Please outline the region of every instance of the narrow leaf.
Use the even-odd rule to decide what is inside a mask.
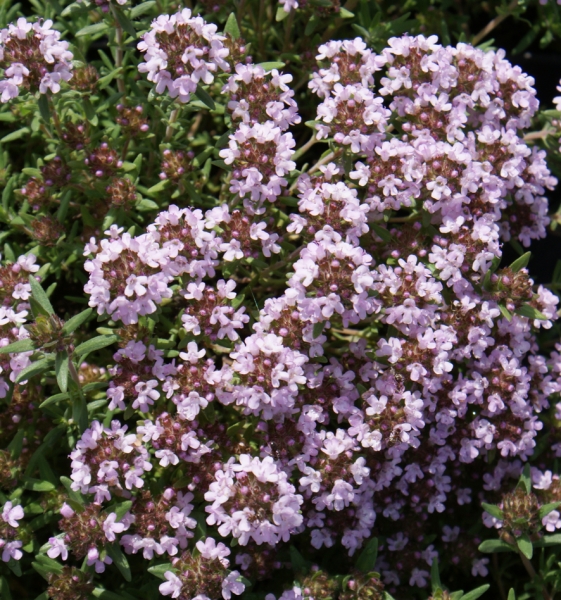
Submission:
[[[57,352],[55,362],[55,370],[57,382],[62,393],[67,391],[69,371],[69,360],[68,355],[66,351],[60,351],[62,352]]]
[[[518,258],[510,265],[510,269],[515,272],[519,271],[527,266],[531,257],[531,252],[527,252]]]
[[[482,503],[482,508],[489,514],[497,519],[502,520],[504,519],[504,514],[503,512],[498,506],[485,503]]]
[[[506,318],[509,323],[512,319],[512,315],[510,312],[504,305],[500,304],[499,303],[499,308],[504,318]]]
[[[132,506],[132,501],[124,501],[117,506],[114,511],[116,514],[116,520],[119,521],[123,518],[125,514],[129,511]]]
[[[86,341],[75,348],[74,353],[77,356],[81,356],[85,354],[90,353],[102,349],[115,343],[119,339],[117,335],[110,335],[108,336],[98,336]]]
[[[155,4],[156,4],[156,0],[149,0],[131,9],[131,18],[134,19],[150,11]]]
[[[561,502],[553,502],[544,505],[540,507],[539,512],[539,516],[540,520],[542,519],[554,510],[558,508],[561,504]]]
[[[432,560],[431,571],[431,583],[433,594],[439,589],[443,588],[442,587],[439,570],[438,558],[434,557]]]
[[[377,559],[378,549],[378,538],[372,538],[367,544],[364,549],[359,556],[356,563],[356,568],[362,572],[367,573],[373,571]]]
[[[75,35],[75,37],[80,37],[104,33],[108,28],[108,23],[102,22],[87,26],[78,31]]]
[[[529,319],[548,320],[548,317],[541,312],[535,308],[528,304],[524,304],[515,310],[516,314],[529,318]]]
[[[52,367],[53,361],[53,357],[48,357],[34,362],[19,373],[16,378],[16,383],[20,383],[29,379],[30,378],[42,373]]]
[[[117,542],[116,543],[106,545],[107,553],[113,561],[127,582],[132,581],[131,571],[127,560],[120,547]]]
[[[561,545],[561,533],[557,533],[559,534],[546,535],[539,540],[533,543],[534,547],[549,547],[554,546]]]
[[[62,334],[67,335],[72,333],[88,320],[91,315],[93,311],[91,307],[85,310],[74,316],[65,323],[62,329]]]
[[[137,34],[133,24],[128,17],[127,17],[122,9],[116,6],[113,6],[113,11],[118,23],[123,30],[127,33],[134,38],[136,38]]]
[[[32,292],[32,296],[42,308],[46,311],[49,316],[55,313],[55,312],[46,293],[45,292],[42,287],[33,275],[29,275],[29,281]]]
[[[478,548],[480,552],[487,553],[510,552],[515,552],[515,550],[512,546],[501,540],[485,540],[480,544]]]
[[[490,585],[489,584],[485,584],[466,594],[462,597],[462,600],[476,600],[482,596],[490,587]]]
[[[34,346],[33,342],[29,339],[24,339],[10,344],[6,346],[0,348],[0,354],[16,353],[23,352],[32,351],[34,350]]]
[[[241,33],[239,27],[235,14],[232,12],[229,16],[227,21],[225,25],[224,32],[230,35],[233,40],[237,40],[241,37]]]
[[[69,394],[67,393],[60,393],[52,396],[48,398],[42,403],[40,404],[39,408],[43,408],[60,401],[69,398]]]
[[[523,486],[527,494],[530,494],[532,487],[530,473],[530,465],[526,464],[520,477],[518,484],[518,486]]]
[[[40,492],[45,492],[52,491],[56,488],[53,484],[47,481],[26,477],[23,482],[24,489]]]
[[[325,322],[318,322],[320,323],[315,323],[313,327],[313,331],[312,335],[314,339],[319,337],[322,333],[324,329],[325,325]]]
[[[508,599],[506,600],[516,600],[516,596],[515,591],[513,588],[511,588],[508,595]]]
[[[529,560],[531,560],[533,555],[533,547],[532,542],[527,534],[524,534],[517,539],[517,544],[519,549],[525,557]]]
[[[278,22],[282,21],[288,17],[288,11],[287,13],[281,5],[277,9],[275,20]]]
[[[38,102],[38,106],[41,116],[46,123],[50,123],[51,115],[49,105],[48,98],[46,94],[40,94]]]
[[[195,92],[195,96],[204,104],[210,109],[214,110],[216,106],[214,101],[207,91],[203,89],[200,85],[198,85]]]
[[[169,571],[174,572],[173,566],[169,563],[165,563],[157,565],[147,568],[148,572],[161,579],[165,581],[165,573]]]
[[[269,71],[270,71],[274,69],[281,69],[285,67],[285,63],[284,62],[276,61],[272,61],[268,62],[265,62],[261,63],[257,66],[261,66],[264,70]]]

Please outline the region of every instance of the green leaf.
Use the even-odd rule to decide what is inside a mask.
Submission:
[[[53,358],[49,357],[34,362],[30,365],[21,371],[16,378],[16,383],[19,383],[37,375],[42,373],[52,367],[53,362]]]
[[[25,435],[25,431],[21,428],[16,434],[6,449],[11,453],[12,458],[19,457],[21,454],[23,446],[23,439]]]
[[[110,591],[99,588],[95,588],[92,594],[95,598],[99,598],[101,600],[128,600],[125,597]]]
[[[131,571],[127,560],[120,547],[118,543],[114,543],[106,545],[107,553],[113,561],[127,582],[132,581]]]
[[[142,211],[157,210],[159,207],[157,203],[151,200],[144,198],[136,205],[137,210]]]
[[[94,35],[98,34],[105,33],[108,28],[108,24],[104,22],[100,22],[95,24],[89,25],[83,28],[76,33],[74,37],[80,37]]]
[[[29,127],[24,127],[8,134],[1,139],[0,138],[0,143],[6,143],[20,139],[27,136],[30,132]]]
[[[508,598],[507,600],[516,600],[516,596],[515,591],[512,587],[509,591]]]
[[[439,570],[438,560],[437,556],[432,559],[431,572],[431,583],[433,595],[437,590],[442,589],[442,587]]]
[[[80,493],[72,489],[72,483],[73,483],[71,479],[65,476],[60,476],[60,480],[64,487],[66,488],[69,499],[80,505],[84,506],[84,501]]]
[[[280,22],[287,18],[289,13],[285,11],[283,7],[280,5],[277,9],[275,20],[278,22]]]
[[[70,397],[68,393],[60,393],[49,397],[44,402],[40,404],[39,408],[43,408],[50,405],[69,398]]]
[[[322,333],[324,329],[325,325],[325,322],[318,322],[320,323],[315,323],[313,327],[313,331],[312,335],[314,339],[319,337]]]
[[[22,575],[21,565],[20,562],[15,560],[16,559],[11,558],[8,563],[9,568],[17,577],[21,577]]]
[[[216,108],[215,102],[214,101],[207,91],[203,89],[199,84],[195,91],[195,96],[204,104],[210,109],[213,110]]]
[[[546,535],[539,540],[533,543],[534,547],[549,547],[554,546],[561,545],[561,533],[557,533],[559,534]]]
[[[42,564],[38,562],[32,562],[31,564],[34,569],[47,581],[49,581],[49,577],[52,571],[49,568]]]
[[[530,465],[526,464],[520,477],[517,486],[523,487],[526,491],[527,495],[531,493],[532,487],[530,473]]]
[[[515,550],[512,546],[501,540],[485,540],[479,545],[478,549],[480,552],[487,553],[512,552],[515,552]]]
[[[75,348],[74,353],[76,356],[80,356],[102,349],[115,343],[119,338],[117,335],[110,335],[108,336],[97,336],[81,344]]]
[[[366,545],[360,554],[357,560],[356,564],[356,568],[365,574],[374,570],[374,566],[376,562],[378,553],[378,538],[372,538]]]
[[[515,310],[515,314],[530,318],[528,319],[549,320],[546,316],[538,310],[528,304],[524,304]]]
[[[29,281],[32,292],[32,296],[41,307],[48,315],[52,315],[56,313],[55,312],[50,302],[50,301],[42,287],[33,275],[29,275]]]
[[[0,354],[16,353],[23,352],[31,351],[35,350],[33,342],[29,339],[23,339],[0,348]]]
[[[504,520],[504,514],[503,512],[498,506],[485,503],[480,504],[484,510],[489,514],[494,517],[500,520]]]
[[[72,405],[72,420],[78,425],[81,433],[87,428],[88,422],[88,413],[86,401],[81,390],[75,382],[71,379],[70,384],[70,394]]]
[[[149,0],[137,6],[132,8],[130,13],[132,20],[142,15],[147,12],[149,12],[156,3],[156,0]]]
[[[41,480],[29,477],[25,477],[23,481],[23,485],[24,489],[40,492],[45,492],[52,491],[56,489],[54,485],[48,481]]]
[[[539,516],[540,520],[542,519],[554,510],[558,508],[561,504],[561,502],[553,502],[544,505],[540,507],[539,512]]]
[[[257,66],[261,66],[264,70],[269,71],[270,71],[274,69],[281,69],[285,67],[287,65],[283,62],[275,61],[271,61],[269,62],[265,62],[261,63]]]
[[[63,335],[68,335],[74,332],[79,327],[86,322],[93,312],[92,308],[88,308],[74,316],[65,323],[61,331]]]
[[[308,569],[308,562],[294,545],[291,545],[289,551],[290,549],[290,555],[292,567],[293,571],[297,574],[302,573],[306,573]]]
[[[116,514],[116,520],[119,521],[123,518],[125,514],[129,511],[132,506],[132,501],[125,501],[120,503],[117,507],[115,507],[114,511]]]
[[[169,180],[165,179],[164,179],[148,189],[145,193],[148,195],[152,196],[164,190],[168,187],[169,183]]]
[[[375,223],[371,223],[370,226],[376,234],[377,236],[381,238],[383,242],[388,243],[392,240],[392,236],[388,230]]]
[[[239,39],[241,37],[241,33],[239,27],[235,14],[232,12],[229,16],[225,25],[224,30],[225,33],[229,34],[232,39],[235,40]]]
[[[127,33],[134,38],[136,38],[137,34],[133,24],[130,20],[125,14],[123,10],[117,6],[113,5],[112,8],[114,14],[120,27]]]
[[[161,563],[163,564],[156,565],[148,568],[148,572],[161,579],[165,581],[165,573],[169,571],[175,572],[175,571],[170,563]]]
[[[518,258],[510,265],[510,269],[515,272],[519,271],[527,266],[531,257],[531,252],[527,252]]]
[[[50,123],[51,115],[49,105],[48,98],[46,94],[41,94],[38,101],[38,105],[39,111],[41,116],[45,122]]]
[[[476,600],[482,596],[490,587],[490,584],[485,584],[468,593],[463,596],[462,595],[462,600]]]
[[[68,353],[65,351],[57,352],[55,360],[55,370],[57,382],[62,393],[67,391],[69,371],[69,362]]]
[[[340,7],[340,11],[339,14],[341,18],[345,19],[354,18],[355,16],[355,14],[343,7]]]
[[[190,196],[191,200],[197,204],[201,204],[203,202],[201,197],[192,183],[188,181],[184,181],[184,185],[186,190]]]
[[[97,126],[98,124],[98,118],[95,110],[88,97],[84,97],[82,100],[83,105],[85,114],[87,119],[92,125]]]
[[[529,537],[528,534],[524,533],[516,540],[519,549],[525,557],[529,560],[531,560],[533,553],[533,547],[532,542]]]
[[[504,305],[500,304],[499,305],[499,309],[504,318],[506,318],[509,323],[512,319],[512,315],[511,313]]]
[[[9,586],[7,579],[3,576],[1,576],[0,579],[0,598],[3,600],[12,600],[12,596],[10,591]]]

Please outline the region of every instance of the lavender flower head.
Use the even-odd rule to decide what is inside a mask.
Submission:
[[[39,21],[32,23],[22,17],[17,20],[16,24],[10,24],[7,28],[0,30],[0,66],[4,71],[4,78],[0,80],[1,101],[5,103],[19,95],[21,87],[27,91],[34,92],[38,90],[43,94],[60,92],[61,82],[68,81],[72,76],[72,62],[73,55],[68,49],[68,43],[60,40],[60,33],[52,28],[53,20]]]
[[[173,15],[162,15],[154,20],[149,31],[143,35],[143,39],[138,45],[138,49],[146,54],[146,62],[139,64],[139,72],[148,73],[148,80],[155,83],[157,93],[163,93],[167,90],[170,96],[186,103],[195,91],[199,83],[211,84],[217,70],[228,71],[229,66],[225,59],[229,53],[223,42],[226,38],[216,33],[217,25],[206,23],[200,16],[192,17],[189,8]]]

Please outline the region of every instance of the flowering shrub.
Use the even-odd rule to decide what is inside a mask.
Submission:
[[[559,580],[561,497],[557,460],[561,455],[561,356],[556,293],[531,279],[529,246],[559,220],[549,214],[547,195],[558,183],[546,161],[546,148],[556,159],[558,111],[540,111],[533,79],[505,58],[507,53],[389,27],[384,36],[363,11],[354,29],[362,35],[333,36],[342,19],[356,18],[348,9],[318,7],[313,19],[327,21],[328,38],[298,41],[293,27],[309,8],[287,1],[273,8],[286,33],[277,62],[264,50],[264,24],[273,18],[266,3],[258,22],[219,6],[197,12],[170,2],[94,1],[51,5],[40,19],[19,17],[17,5],[0,16],[8,21],[0,36],[1,119],[9,129],[1,169],[4,255],[0,271],[0,505],[0,598],[129,600],[135,598],[306,600],[451,599],[488,597],[553,599]],[[10,143],[30,138],[24,167]],[[507,572],[510,556],[524,565],[529,577]],[[502,564],[486,555],[500,552],[508,556]]]

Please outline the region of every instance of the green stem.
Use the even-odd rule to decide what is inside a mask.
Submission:
[[[292,9],[286,21],[285,29],[285,33],[283,47],[283,53],[288,52],[290,48],[291,34],[296,10]]]
[[[117,79],[117,85],[119,93],[125,94],[126,90],[124,78],[124,72],[122,68],[123,64],[124,53],[123,46],[123,32],[122,28],[119,23],[115,12],[113,8],[114,26],[115,26],[117,50],[116,51],[116,67],[120,69],[120,73]]]
[[[61,125],[60,121],[52,96],[50,92],[48,92],[47,97],[51,114],[53,118],[53,121],[59,137],[60,141],[64,140],[63,139],[63,134]]]
[[[477,46],[487,35],[503,22],[506,18],[512,14],[518,5],[518,0],[512,0],[511,4],[509,5],[507,9],[503,14],[499,15],[493,19],[477,34],[473,38],[471,42],[473,46]]]
[[[316,134],[314,133],[308,142],[305,144],[295,152],[292,158],[292,160],[296,161],[297,160],[302,156],[313,146],[319,141],[316,137]]]
[[[521,559],[527,572],[534,582],[538,577],[536,572],[532,564],[528,558],[519,550],[518,552]],[[542,593],[545,600],[551,600],[551,597],[548,592],[544,585],[542,588]]]
[[[169,142],[173,135],[174,130],[172,126],[177,120],[179,113],[179,109],[177,108],[172,110],[169,121],[168,120],[168,125],[166,129],[164,141]]]
[[[265,0],[260,0],[259,8],[258,25],[258,39],[260,54],[263,60],[265,60],[266,56],[265,46],[264,42],[263,29],[265,14]]]

